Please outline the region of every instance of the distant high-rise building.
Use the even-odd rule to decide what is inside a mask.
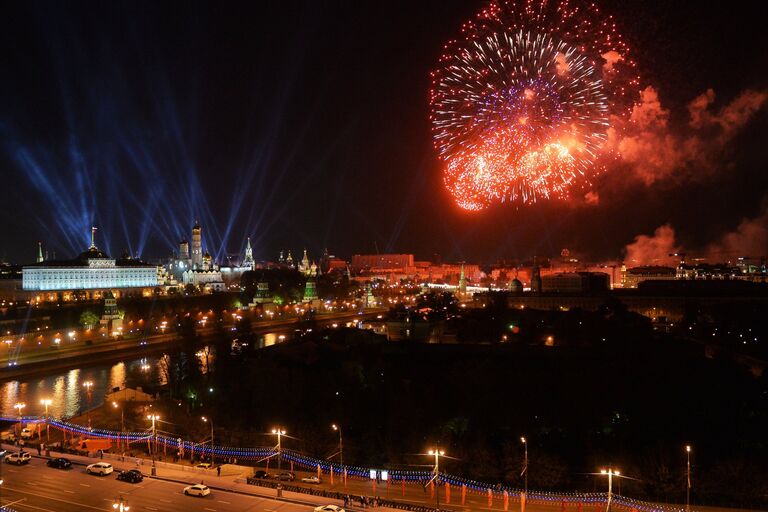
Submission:
[[[202,238],[201,232],[201,228],[198,222],[196,222],[192,229],[192,248],[191,263],[193,268],[201,268],[203,263]]]

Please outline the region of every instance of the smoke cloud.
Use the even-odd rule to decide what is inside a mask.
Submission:
[[[710,245],[706,250],[707,259],[711,261],[728,261],[740,257],[757,258],[764,257],[768,248],[768,207],[764,206],[762,214],[752,219],[742,219],[736,229],[722,236],[719,241]]]
[[[746,90],[718,111],[714,111],[715,93],[711,88],[688,103],[689,120],[686,127],[677,133],[670,127],[670,111],[662,106],[657,90],[650,86],[641,91],[640,102],[633,107],[629,122],[609,130],[608,145],[619,154],[620,161],[627,164],[637,178],[647,185],[662,181],[684,181],[712,175],[721,163],[721,155],[732,140],[768,101],[768,91]]]
[[[670,224],[666,224],[657,228],[652,236],[642,235],[637,235],[632,243],[626,246],[625,251],[625,263],[629,266],[662,265],[669,265],[674,259],[668,255],[680,252],[681,248],[676,244],[675,237],[675,232]]]
[[[710,263],[720,263],[733,262],[740,257],[753,258],[755,259],[765,257],[768,250],[768,201],[764,201],[761,213],[756,218],[743,218],[735,229],[722,235],[718,240],[697,251],[686,250],[676,241],[674,228],[670,224],[666,224],[657,228],[652,236],[642,235],[637,235],[632,243],[628,244],[625,248],[625,263],[629,266],[654,265],[674,265],[677,259],[668,255],[683,252],[693,256],[702,256]]]
[[[604,73],[609,73],[613,71],[613,66],[620,61],[623,60],[623,56],[614,50],[611,50],[601,55],[605,62],[603,66]]]

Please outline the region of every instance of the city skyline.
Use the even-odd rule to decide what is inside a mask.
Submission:
[[[715,141],[726,141],[694,160],[674,151],[680,166],[648,168],[644,160],[625,162],[597,178],[581,200],[498,207],[472,214],[456,209],[442,185],[440,163],[432,147],[428,115],[429,76],[444,44],[477,9],[476,2],[455,2],[388,9],[370,5],[351,8],[307,5],[234,7],[217,12],[199,3],[182,12],[160,6],[142,9],[116,5],[87,10],[82,6],[12,6],[14,24],[4,31],[11,53],[3,67],[14,80],[2,84],[0,172],[13,193],[3,200],[0,257],[19,263],[33,260],[38,240],[62,257],[77,254],[86,246],[89,226],[102,226],[103,247],[114,255],[126,251],[152,259],[172,251],[197,217],[208,229],[204,238],[215,259],[243,251],[250,234],[257,258],[271,258],[282,248],[330,248],[336,253],[412,252],[424,256],[440,253],[448,261],[482,261],[559,254],[564,247],[595,260],[619,259],[636,240],[635,249],[657,247],[659,253],[683,251],[758,258],[766,239],[766,180],[759,139],[766,122],[762,100],[766,84],[761,45],[748,26],[760,18],[746,11],[702,13],[688,5],[654,6],[605,2],[600,9],[615,16],[639,65],[645,110],[663,114],[673,150],[694,139],[705,147]],[[711,119],[740,118],[727,137],[692,128],[692,104]],[[130,29],[118,28],[124,18],[131,19]],[[727,63],[733,71],[719,74]]]

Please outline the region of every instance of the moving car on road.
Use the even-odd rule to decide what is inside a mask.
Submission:
[[[321,483],[321,479],[319,477],[312,475],[314,476],[305,477],[300,480],[304,483],[317,484]]]
[[[290,472],[285,472],[278,475],[277,479],[281,481],[291,481],[295,480],[295,474]]]
[[[72,464],[69,459],[58,457],[60,458],[54,458],[47,461],[47,466],[58,469],[67,469],[71,468]]]
[[[117,475],[117,480],[119,480],[131,483],[138,483],[143,481],[143,475],[139,470],[133,469],[131,470],[126,470],[120,471]]]
[[[197,468],[204,469],[209,469],[213,466],[211,465],[213,464],[206,462],[202,463],[198,463],[195,467]]]
[[[345,512],[345,510],[341,507],[334,505],[328,505],[324,506],[315,507],[314,512]]]
[[[36,432],[32,429],[28,428],[24,428],[21,432],[21,438],[27,440],[31,439],[36,436]]]
[[[202,497],[206,496],[210,494],[210,488],[202,484],[196,484],[185,487],[183,491],[185,495],[192,496],[197,496]]]
[[[7,463],[15,464],[20,466],[20,465],[28,463],[31,459],[31,453],[20,451],[22,452],[12,453],[6,456],[4,460]]]
[[[100,476],[104,476],[109,474],[113,472],[113,468],[111,464],[103,462],[99,462],[86,466],[86,473],[91,474],[95,474]]]

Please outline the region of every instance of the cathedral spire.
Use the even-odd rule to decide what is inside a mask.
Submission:
[[[95,240],[95,234],[97,229],[96,227],[92,227],[91,230],[91,243],[90,248],[92,249],[96,249]]]
[[[37,263],[40,263],[44,261],[43,253],[42,248],[42,243],[40,242],[38,242],[38,248]]]

